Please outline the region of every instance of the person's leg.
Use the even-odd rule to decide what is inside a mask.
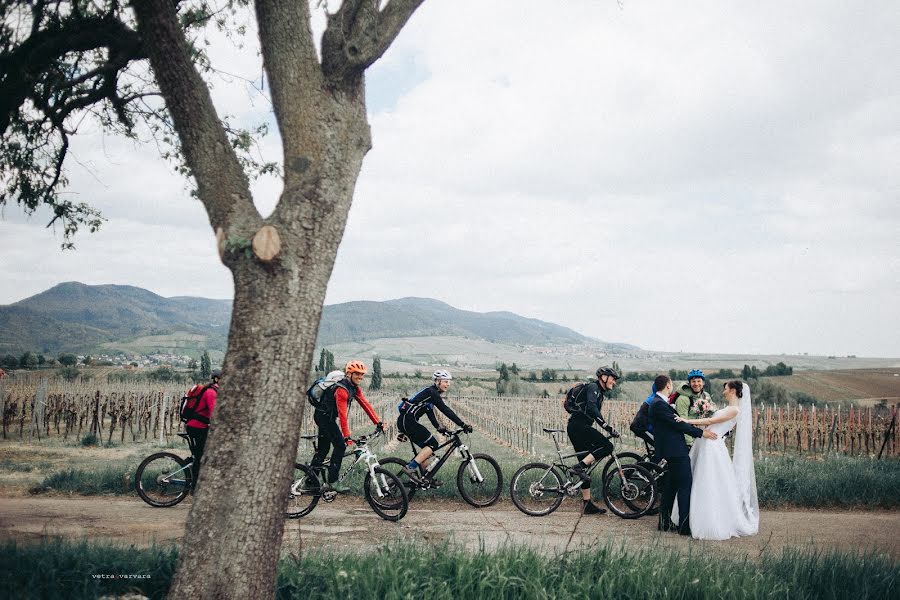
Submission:
[[[192,488],[196,488],[199,477],[201,461],[205,447],[208,432],[207,428],[186,427],[187,432],[191,438],[192,442],[192,483],[191,481]]]
[[[318,428],[317,448],[310,465],[315,469],[324,465],[325,458],[327,457],[331,448],[331,436],[326,433],[326,427],[328,423],[334,421],[330,417],[321,411],[315,411],[314,416],[314,421]],[[326,483],[324,480],[322,483]]]
[[[674,528],[671,518],[673,508],[679,483],[679,477],[680,471],[678,465],[679,458],[668,458],[666,471],[661,481],[662,487],[659,515],[659,522],[658,529],[662,531],[668,531]]]
[[[677,497],[679,513],[679,533],[690,536],[691,532],[689,521],[690,511],[690,502],[692,483],[692,473],[690,459],[685,457],[680,468],[679,485],[677,492]]]
[[[425,461],[433,455],[435,449],[438,445],[436,440],[429,430],[414,419],[410,418],[405,418],[404,427],[407,435],[420,450],[414,459],[404,467],[404,471],[413,481],[422,479],[418,472],[419,467],[423,465]]]
[[[343,436],[336,421],[330,419],[329,422],[325,423],[323,429],[324,434],[328,437],[333,448],[328,470],[328,483],[334,483],[339,479],[341,465],[346,449],[346,444],[344,441]]]

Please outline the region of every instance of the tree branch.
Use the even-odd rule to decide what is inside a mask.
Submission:
[[[298,109],[305,103],[297,101],[303,94],[321,89],[323,79],[311,32],[309,6],[307,1],[259,0],[255,4],[265,71],[268,75],[272,101],[284,148],[285,161],[310,152],[309,144],[314,143],[312,136],[304,136],[303,131],[309,127],[310,116]]]
[[[27,40],[7,54],[0,55],[0,137],[5,133],[16,112],[41,79],[61,57],[69,53],[108,47],[111,59],[100,69],[119,70],[132,61],[146,58],[140,36],[117,19],[110,16],[95,17],[73,18],[54,24],[43,30],[32,33]]]
[[[193,64],[189,47],[171,0],[133,0],[132,5],[138,20],[138,30],[147,41],[146,47],[154,74],[178,133],[185,160],[197,184],[198,195],[206,208],[214,231],[220,227],[228,235],[235,233],[255,233],[261,219],[252,201],[248,180],[213,105],[208,88]]]
[[[323,70],[328,80],[332,85],[339,86],[360,77],[367,68],[379,59],[390,46],[408,20],[424,0],[390,0],[382,10],[377,10],[378,0],[355,0],[351,2],[345,1],[337,12],[328,16],[328,24],[322,41]]]

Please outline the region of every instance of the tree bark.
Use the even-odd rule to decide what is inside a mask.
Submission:
[[[342,58],[337,50],[329,55],[329,69],[323,69],[313,47],[308,3],[304,0],[257,0],[256,9],[263,57],[284,148],[284,191],[273,214],[263,220],[252,203],[247,181],[212,104],[209,91],[191,61],[191,55],[171,0],[135,0],[132,4],[157,82],[175,123],[185,156],[218,239],[223,261],[233,274],[235,295],[223,377],[177,571],[168,595],[187,598],[264,598],[274,596],[277,562],[280,552],[289,479],[296,456],[305,395],[327,285],[342,236],[363,158],[371,145],[363,82],[363,70],[384,52],[421,0],[394,0],[381,11],[381,29],[374,33],[368,22],[379,17],[375,9],[359,10],[359,24],[350,19],[350,31],[366,31],[369,44],[359,44],[365,53]],[[265,225],[265,236],[278,238],[281,250],[275,255],[256,256],[250,241]]]

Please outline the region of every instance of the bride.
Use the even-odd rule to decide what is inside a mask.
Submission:
[[[759,512],[752,449],[752,415],[749,386],[741,381],[730,381],[725,383],[723,393],[728,406],[715,412],[710,418],[683,420],[697,426],[706,426],[718,435],[718,439],[712,440],[700,438],[695,441],[690,453],[693,482],[690,507],[690,523],[692,535],[695,539],[724,540],[731,537],[754,535],[758,532]],[[722,436],[736,426],[733,459],[730,458]],[[677,503],[672,514],[673,522],[679,522]]]

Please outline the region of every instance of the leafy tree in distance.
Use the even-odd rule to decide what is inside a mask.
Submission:
[[[383,382],[380,358],[376,356],[373,360],[372,370],[372,374],[370,386],[369,390],[381,390]]]
[[[77,357],[73,354],[67,353],[58,355],[58,361],[61,365],[66,366],[75,366],[77,363]]]
[[[508,381],[510,378],[508,367],[505,363],[501,363],[501,365],[496,369],[499,373],[499,381]]]
[[[38,363],[37,357],[30,351],[25,351],[19,360],[19,364],[20,368],[27,369],[34,369],[37,367]]]
[[[510,367],[509,366],[509,371],[512,375],[517,376],[518,376],[520,371],[515,362],[514,361]]]
[[[17,369],[19,365],[19,359],[14,356],[15,355],[7,354],[0,361],[0,365],[5,369]]]
[[[228,12],[201,0],[71,1],[4,4],[0,39],[0,159],[0,205],[11,198],[30,213],[45,205],[62,226],[66,245],[79,227],[95,230],[101,223],[98,212],[64,194],[69,138],[90,118],[109,130],[136,137],[139,123],[153,134],[195,186],[195,194],[204,207],[224,265],[230,270],[235,292],[224,369],[231,374],[220,389],[221,410],[207,442],[204,472],[190,510],[177,570],[168,593],[172,597],[273,598],[287,498],[280,486],[293,467],[305,402],[296,402],[296,391],[307,383],[325,295],[363,161],[372,143],[366,108],[365,71],[386,52],[422,0],[343,0],[339,6],[313,1],[316,10],[326,11],[322,36],[313,40],[310,2],[303,0],[256,0],[253,4],[268,97],[280,133],[283,187],[274,212],[264,219],[253,203],[249,179],[269,166],[248,163],[253,135],[237,131],[218,115],[202,72],[211,68],[200,44],[206,27],[233,28]],[[243,486],[233,486],[260,463],[270,465]],[[240,10],[246,2],[227,3],[228,8]]]
[[[210,380],[212,371],[211,366],[211,360],[207,350],[204,350],[201,356],[200,363],[200,376],[201,380],[206,381]]]
[[[93,361],[92,356],[88,355],[83,358],[82,363],[82,364],[86,366],[90,366]]]

